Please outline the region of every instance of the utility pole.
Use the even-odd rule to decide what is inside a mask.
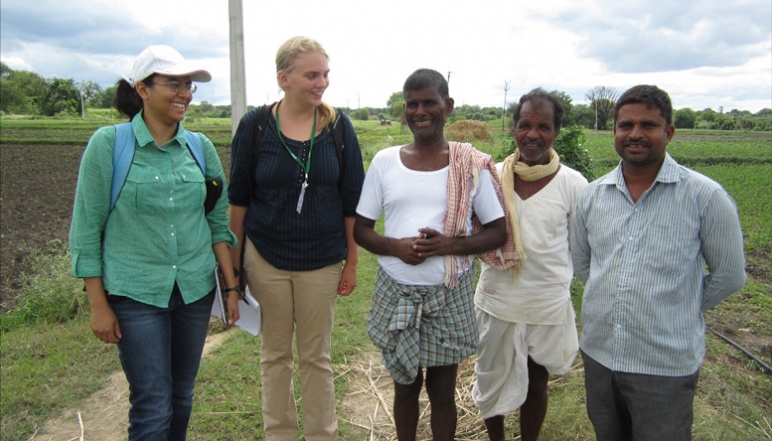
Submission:
[[[504,116],[502,120],[502,130],[505,130],[505,125],[507,113],[507,93],[510,88],[510,82],[509,80],[505,80],[504,84],[504,88],[503,88],[505,93],[504,98]]]
[[[85,107],[83,93],[79,88],[78,90],[80,95],[81,107],[81,119],[84,119],[85,117]]]
[[[447,81],[448,85],[450,81],[450,77],[452,72],[450,71],[448,71],[447,77]]]
[[[230,48],[231,92],[231,105],[232,135],[235,135],[237,128],[242,116],[246,113],[245,67],[244,60],[243,13],[242,0],[229,0]]]

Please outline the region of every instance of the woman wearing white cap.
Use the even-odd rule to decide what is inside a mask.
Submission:
[[[118,125],[99,128],[91,138],[82,158],[75,199],[70,237],[73,273],[84,280],[92,312],[91,326],[94,334],[105,343],[117,343],[122,366],[130,385],[129,440],[184,440],[192,408],[193,390],[209,322],[215,287],[214,268],[219,262],[228,290],[227,307],[231,324],[238,319],[238,289],[228,248],[238,243],[229,226],[226,191],[222,193],[207,213],[204,208],[207,192],[205,181],[217,179],[224,186],[224,172],[213,144],[203,134],[187,132],[181,124],[196,88],[193,81],[206,82],[212,79],[208,71],[190,65],[173,47],[151,45],[136,58],[131,76],[117,83],[116,109],[131,119],[126,143],[133,144],[133,155],[124,181],[111,192],[118,169],[112,155],[123,141]],[[189,144],[200,144],[203,149],[203,166],[199,165]]]

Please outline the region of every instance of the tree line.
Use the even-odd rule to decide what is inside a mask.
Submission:
[[[51,78],[46,79],[33,72],[11,69],[4,63],[0,63],[0,115],[13,114],[40,116],[81,116],[86,109],[111,109],[115,93],[115,85],[104,89],[98,84],[91,81],[76,82],[72,79]],[[708,108],[701,110],[682,108],[674,111],[674,124],[676,128],[772,131],[772,109],[765,108],[755,113],[734,109],[725,113],[721,107],[718,112]],[[572,98],[564,91],[553,91],[561,101],[565,109],[562,125],[566,127],[577,125],[586,128],[608,131],[613,123],[613,109],[620,92],[613,88],[604,86],[596,86],[586,92],[585,97],[589,104],[574,104]],[[448,122],[466,119],[484,121],[511,118],[518,101],[510,101],[505,109],[501,107],[483,107],[465,104],[455,108]],[[343,108],[354,119],[388,119],[400,121],[403,107],[402,91],[392,93],[383,108],[368,107],[357,109]],[[230,105],[216,105],[203,101],[199,104],[189,106],[189,116],[196,117],[230,118],[231,114]]]
[[[717,112],[709,108],[702,110],[693,110],[687,107],[674,111],[673,121],[676,128],[685,128],[772,131],[772,109],[765,108],[755,113],[734,109],[726,113],[721,109]],[[590,104],[574,104],[572,98],[565,92],[556,90],[552,91],[562,103],[565,111],[561,126],[566,127],[577,125],[588,129],[607,130],[612,129],[614,108],[620,92],[614,88],[603,86],[596,86],[586,92],[585,97]],[[507,102],[506,112],[500,107],[483,107],[465,104],[455,107],[453,114],[449,118],[449,123],[459,120],[472,120],[489,121],[504,118],[511,118],[518,100]],[[404,105],[401,91],[393,93],[387,101],[387,107],[383,109],[368,108],[355,110],[348,114],[357,119],[368,119],[374,117],[381,119],[388,118],[400,119]]]

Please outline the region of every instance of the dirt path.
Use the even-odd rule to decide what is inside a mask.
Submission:
[[[91,395],[79,408],[66,410],[58,417],[47,422],[29,441],[79,441],[82,433],[84,441],[123,441],[126,437],[128,425],[129,395],[128,384],[122,371],[114,373],[109,379],[107,386]],[[204,348],[204,356],[219,345],[227,336],[230,332],[226,331],[208,336]]]
[[[128,426],[129,394],[127,382],[123,371],[112,374],[105,387],[91,395],[80,407],[66,410],[62,414],[46,423],[29,441],[79,441],[82,432],[84,441],[125,441]],[[349,379],[349,391],[343,398],[341,417],[367,434],[368,439],[387,440],[393,439],[393,422],[390,409],[393,396],[393,388],[389,374],[382,365],[378,354],[374,352],[360,355],[357,360],[346,367],[337,367],[335,371]],[[215,348],[228,336],[228,331],[207,336],[204,351],[204,357]]]
[[[380,354],[374,351],[359,354],[355,359],[335,368],[338,377],[346,377],[348,384],[348,392],[339,398],[341,402],[340,420],[354,426],[356,434],[361,434],[361,439],[385,441],[396,441],[392,411],[393,385],[390,375],[381,363]],[[83,441],[125,441],[128,425],[127,416],[129,408],[128,386],[123,372],[118,371],[109,378],[107,386],[91,395],[80,407],[67,410],[57,417],[49,421],[27,441],[78,441],[83,433]],[[456,386],[460,414],[459,430],[466,428],[479,433],[479,422],[471,400],[469,386],[460,384]],[[419,439],[430,439],[429,424],[430,410],[426,394],[423,390],[420,399],[421,419],[419,430]],[[204,348],[205,357],[228,336],[230,331],[208,336]],[[472,369],[473,364],[468,359],[459,367],[460,371]]]

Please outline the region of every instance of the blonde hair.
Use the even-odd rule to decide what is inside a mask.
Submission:
[[[317,52],[329,60],[329,57],[322,45],[318,42],[310,38],[302,36],[295,36],[284,42],[279,48],[276,55],[276,72],[283,71],[289,74],[294,68],[295,59],[300,55],[313,52]],[[319,108],[319,122],[322,127],[329,125],[335,119],[335,109],[331,106],[323,101]]]

